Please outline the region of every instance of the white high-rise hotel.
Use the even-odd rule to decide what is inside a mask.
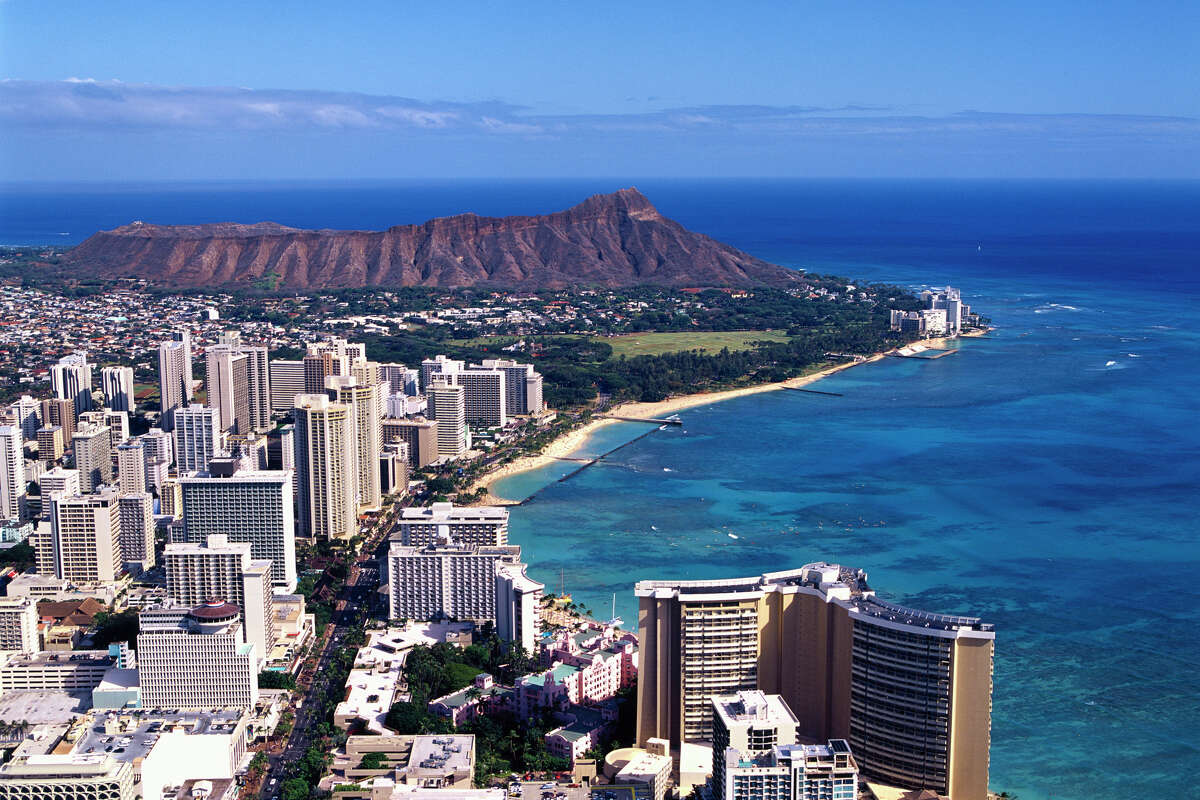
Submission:
[[[491,621],[502,638],[518,642],[528,650],[533,651],[537,635],[537,613],[544,585],[528,577],[520,560],[520,548],[515,546],[495,547],[458,546],[443,537],[438,543],[421,548],[392,543],[388,557],[389,614],[391,618]]]
[[[176,473],[182,475],[186,473],[206,470],[209,463],[222,446],[222,433],[217,409],[194,404],[182,408],[176,408],[173,413],[175,443]]]
[[[142,706],[147,707],[204,709],[235,707],[251,709],[258,700],[258,655],[253,644],[245,641],[239,606],[216,600],[192,608],[160,607],[144,610],[139,616],[140,633],[137,638],[138,669]]]
[[[253,560],[251,544],[230,542],[226,536],[213,534],[203,544],[187,543],[168,544],[164,553],[167,597],[186,606],[197,606],[213,598],[225,599],[240,607],[247,640],[255,646],[257,656],[262,660],[268,657],[275,640],[275,620],[271,579],[271,562],[265,559]]]
[[[195,544],[206,542],[214,534],[226,535],[229,542],[250,543],[252,559],[271,561],[272,584],[283,593],[294,591],[297,583],[294,518],[291,470],[249,471],[237,470],[229,477],[215,477],[204,473],[184,477],[179,480],[183,509],[183,540]]]
[[[544,408],[542,396],[543,379],[540,373],[536,372],[532,364],[520,364],[513,360],[503,359],[486,359],[481,362],[481,368],[500,371],[505,375],[507,412],[511,415],[540,413]]]

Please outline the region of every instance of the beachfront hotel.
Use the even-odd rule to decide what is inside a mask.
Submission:
[[[531,652],[535,649],[538,633],[538,613],[544,585],[528,577],[517,546],[485,547],[458,544],[451,541],[443,530],[441,539],[421,548],[402,545],[392,540],[387,559],[389,617],[395,619],[491,621],[501,638],[516,642]]]
[[[505,508],[490,506],[455,506],[449,502],[435,502],[428,506],[401,509],[396,528],[391,538],[406,546],[421,547],[436,543],[445,533],[454,544],[487,547],[508,545],[509,510]]]
[[[994,628],[976,618],[945,615],[905,608],[875,597],[864,571],[823,563],[754,577],[700,581],[643,581],[638,583],[640,657],[637,739],[666,738],[677,751],[681,743],[709,741],[713,724],[712,696],[756,690],[781,695],[797,718],[797,735],[804,741],[848,740],[862,775],[872,781],[908,789],[926,788],[959,800],[987,800]]]

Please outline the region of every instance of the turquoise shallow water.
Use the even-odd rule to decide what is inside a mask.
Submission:
[[[504,496],[538,495],[513,513],[511,539],[523,546],[534,576],[557,588],[561,572],[575,598],[606,615],[614,592],[619,615],[636,620],[632,584],[640,578],[705,578],[759,573],[825,558],[864,567],[881,594],[927,609],[981,615],[998,626],[991,784],[1028,800],[1146,796],[1186,797],[1200,764],[1197,710],[1200,650],[1200,550],[1196,529],[1200,472],[1200,341],[1192,296],[1058,278],[1023,287],[979,275],[964,291],[993,317],[997,330],[986,339],[963,341],[958,354],[929,362],[889,359],[829,377],[818,386],[845,396],[836,398],[779,391],[683,411],[684,429],[655,432],[564,482],[555,481],[571,468],[557,466],[509,478],[496,488]],[[647,430],[643,425],[623,424],[601,429],[580,452],[600,453]],[[920,274],[895,264],[900,281]]]
[[[299,185],[215,184],[8,188],[0,194],[0,243],[69,243],[134,219],[163,223],[272,220],[301,227],[375,229],[468,210],[491,215],[542,213],[563,208],[590,194],[637,184],[667,217],[775,263],[906,285],[952,282],[997,323],[996,335],[934,362],[890,361],[851,370],[822,382],[842,399],[775,391],[684,412],[685,429],[656,432],[561,484],[567,464],[509,479],[502,490],[524,495],[546,486],[533,503],[513,510],[512,540],[523,545],[534,575],[556,587],[562,569],[569,590],[599,612],[616,593],[619,613],[633,621],[632,585],[638,578],[746,575],[828,557],[864,567],[882,594],[931,609],[983,615],[998,626],[991,783],[1026,800],[1114,800],[1132,797],[1191,798],[1200,768],[1200,596],[1200,498],[1200,183],[960,181],[675,181],[623,180],[437,182]],[[621,424],[602,429],[582,451],[601,452],[644,433],[646,426]]]

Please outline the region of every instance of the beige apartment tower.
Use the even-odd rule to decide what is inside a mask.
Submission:
[[[96,491],[100,486],[113,483],[113,472],[110,430],[107,426],[97,425],[86,425],[74,433],[72,440],[72,447],[76,468],[79,472],[81,489],[85,493]]]
[[[798,736],[810,740],[848,739],[863,777],[908,789],[926,788],[959,800],[987,800],[994,627],[977,619],[918,611],[883,601],[868,587],[866,572],[818,562],[799,569],[731,580],[638,582],[641,673],[638,686],[638,743],[657,737],[678,743],[709,739],[712,722],[711,697],[755,689],[781,695],[796,716]]]
[[[395,442],[405,442],[408,446],[409,465],[417,470],[438,460],[438,422],[418,416],[411,418],[384,418],[381,423],[383,444],[389,444]]]
[[[65,453],[66,447],[63,428],[57,425],[40,427],[36,434],[36,440],[38,444],[38,456],[40,461],[47,464],[53,464],[61,460]]]
[[[41,400],[43,426],[48,427],[57,426],[61,428],[64,447],[68,446],[75,431],[76,410],[74,400],[68,399],[51,398]]]
[[[380,395],[378,384],[365,384],[356,377],[332,376],[327,379],[328,388],[335,393],[337,402],[349,407],[353,432],[353,463],[355,479],[357,509],[359,513],[379,510],[382,505],[382,497],[380,475],[381,434]],[[358,361],[356,366],[368,363]]]
[[[295,425],[295,462],[298,486],[298,535],[310,538],[351,538],[356,530],[356,472],[354,464],[355,434],[351,408],[344,404],[332,402],[326,394],[305,394],[296,396],[294,415]]]
[[[121,532],[119,503],[120,491],[113,486],[96,493],[71,496],[56,493],[50,496],[50,513],[49,542],[39,542],[39,572],[83,584],[90,584],[116,581],[122,569]],[[46,560],[41,557],[42,544],[46,545]]]

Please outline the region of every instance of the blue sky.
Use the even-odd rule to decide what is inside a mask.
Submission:
[[[1045,2],[629,3],[251,3],[51,2],[0,0],[0,179],[91,180],[211,178],[279,178],[620,176],[1200,177],[1200,2]]]

